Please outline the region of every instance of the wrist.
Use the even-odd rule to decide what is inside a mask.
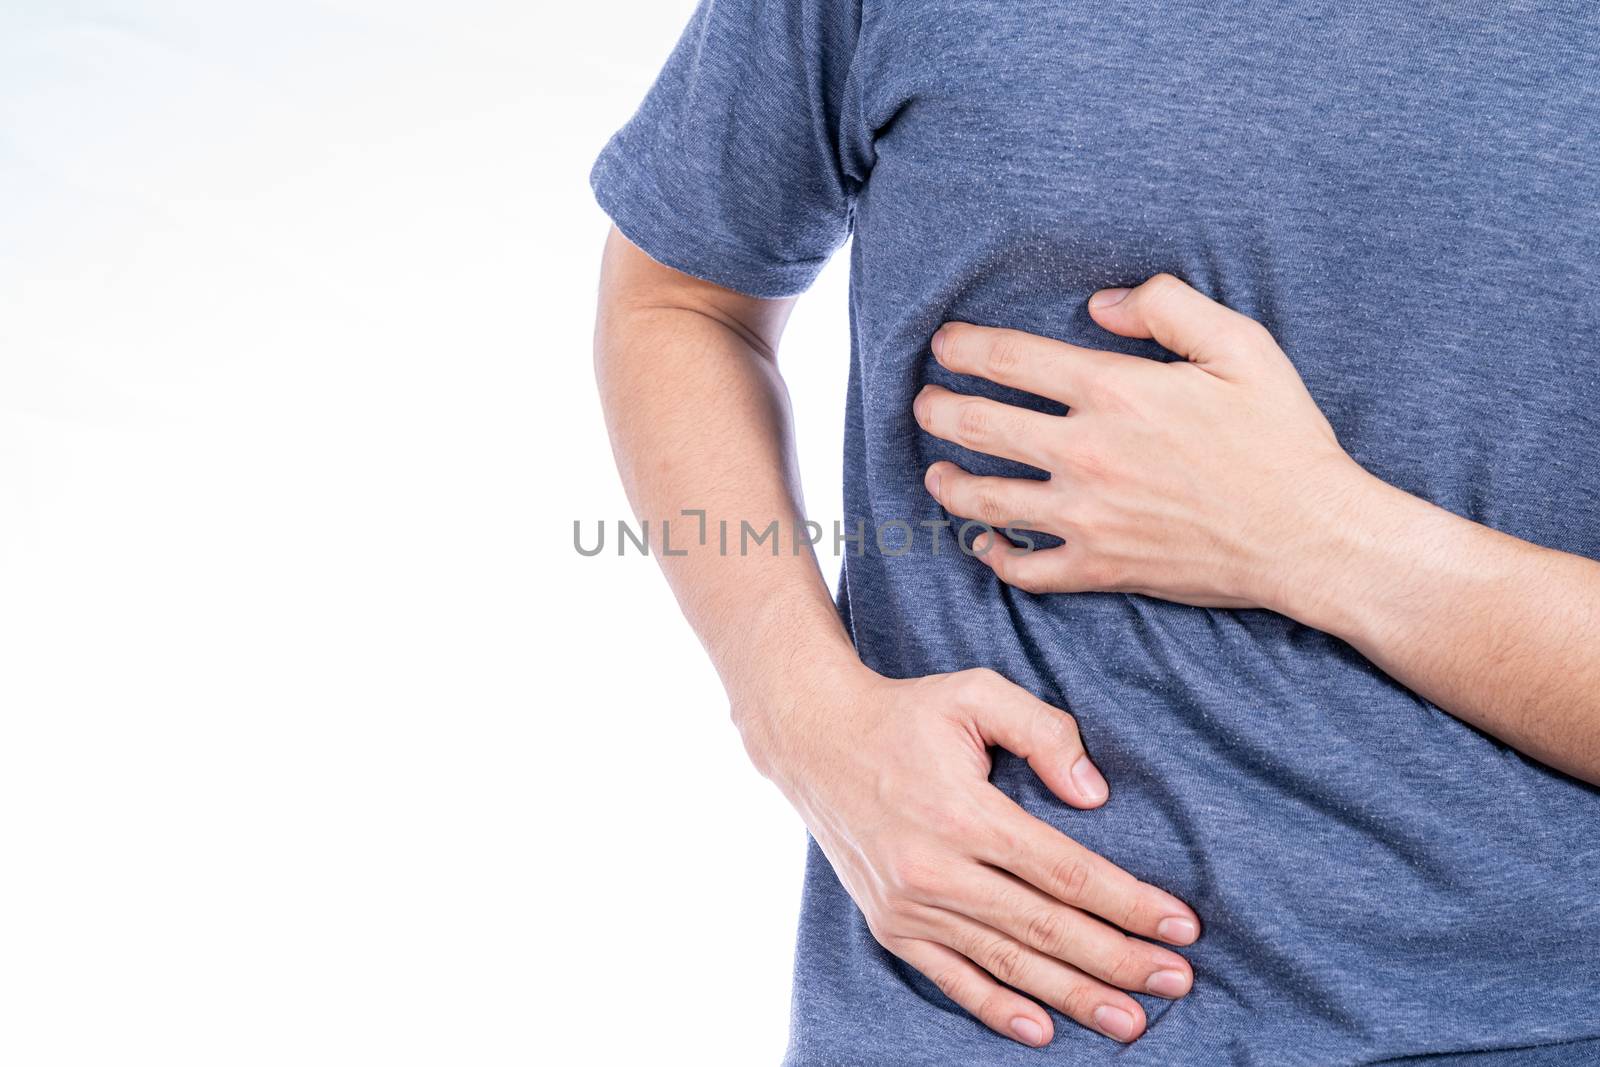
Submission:
[[[855,703],[853,694],[882,677],[863,664],[846,634],[835,620],[831,628],[772,636],[758,643],[740,668],[723,672],[724,684],[729,700],[730,716],[755,767],[766,777],[777,779],[798,749],[805,748],[805,739],[821,732],[817,723]]]
[[[1418,517],[1412,507],[1428,508],[1424,502],[1389,485],[1341,454],[1342,462],[1332,465],[1323,477],[1305,485],[1297,492],[1295,520],[1273,554],[1259,602],[1261,606],[1349,641],[1359,632],[1365,620],[1364,608],[1396,559],[1402,538]]]

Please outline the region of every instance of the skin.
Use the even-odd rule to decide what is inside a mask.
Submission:
[[[1261,325],[1203,296],[1176,278],[1160,274],[1134,289],[1103,290],[1089,299],[1090,316],[1112,334],[1154,340],[1184,359],[1166,363],[1085,348],[1009,330],[947,322],[930,341],[937,361],[954,373],[979,376],[1070,405],[1067,416],[1051,416],[930,386],[914,400],[914,415],[924,430],[970,449],[1025,462],[1050,473],[1048,481],[974,477],[950,462],[929,467],[925,485],[950,512],[1001,527],[1036,529],[1065,539],[1061,547],[1031,553],[990,541],[982,558],[1003,581],[1030,592],[1123,591],[1194,605],[1272,610],[1344,639],[1407,688],[1526,754],[1592,784],[1600,779],[1600,563],[1531,544],[1455,515],[1380,481],[1347,456],[1286,355]]]
[[[981,558],[1005,581],[1033,593],[1119,589],[1207,607],[1266,607],[1346,639],[1404,685],[1524,752],[1589,781],[1600,780],[1600,564],[1499,535],[1383,484],[1348,459],[1290,363],[1263,328],[1162,275],[1133,290],[1098,294],[1090,309],[1101,326],[1125,336],[1153,338],[1186,359],[1167,365],[972,324],[946,323],[931,342],[941,364],[1071,404],[1069,416],[1048,416],[931,387],[918,396],[914,415],[925,430],[974,450],[1018,459],[1050,472],[1049,482],[976,478],[948,463],[927,471],[928,488],[953,514],[1062,535],[1063,547],[1026,555],[997,544]],[[650,527],[666,577],[719,672],[751,760],[792,802],[880,942],[997,1033],[1033,1046],[1054,1036],[1044,1004],[1118,1041],[1138,1038],[1146,1018],[1125,989],[1181,997],[1194,980],[1185,959],[1154,941],[1183,946],[1200,935],[1199,918],[1178,899],[1127,874],[1019,808],[987,781],[991,745],[1020,755],[1065,804],[1091,810],[1109,794],[1070,717],[985,669],[901,681],[880,676],[859,662],[810,550],[722,554],[675,527],[667,556],[659,517]],[[803,513],[777,344],[793,302],[756,300],[656,264],[613,229],[604,258],[595,344],[596,371],[614,452],[635,513],[647,519],[703,508],[708,520],[797,529]]]
[[[1041,1003],[1116,1040],[1131,1041],[1145,1030],[1145,1013],[1125,989],[1181,997],[1194,981],[1188,961],[1154,941],[1183,946],[1200,936],[1200,919],[1182,901],[1135,878],[1024,811],[987,781],[991,744],[1021,756],[1063,802],[1084,810],[1105,803],[1109,787],[1088,759],[1072,717],[985,669],[908,680],[885,678],[860,663],[811,551],[724,553],[696,542],[696,519],[673,526],[667,556],[659,518],[704,508],[708,523],[798,526],[802,513],[786,394],[774,356],[792,301],[759,301],[656,264],[613,229],[604,255],[595,342],[596,372],[617,464],[635,512],[646,519],[668,582],[722,677],[734,720],[755,766],[778,786],[798,811],[880,943],[996,1032],[1031,1046],[1049,1043],[1054,1025]]]

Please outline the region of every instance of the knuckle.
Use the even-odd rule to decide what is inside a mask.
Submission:
[[[1081,981],[1071,981],[1058,995],[1054,1005],[1065,1015],[1078,1020],[1089,1019],[1097,998],[1091,985]]]
[[[903,856],[892,860],[887,869],[886,880],[896,902],[911,902],[924,899],[935,894],[939,887],[938,867],[917,857]]]
[[[989,376],[996,379],[1002,379],[1012,374],[1022,362],[1023,356],[1019,339],[1008,333],[1002,333],[993,338],[987,348],[984,359],[984,364]]]
[[[928,976],[940,992],[953,1001],[958,1001],[965,982],[965,974],[959,966],[951,966],[937,970]]]
[[[908,896],[894,894],[887,897],[882,903],[879,922],[902,932],[906,931],[920,915],[920,905]]]
[[[1092,875],[1089,864],[1078,856],[1065,856],[1054,861],[1051,866],[1049,876],[1053,894],[1066,903],[1073,904],[1082,902]]]
[[[971,704],[979,703],[994,693],[999,685],[1003,684],[1003,679],[998,673],[988,668],[974,668],[960,672],[955,677],[955,696],[961,701]]]
[[[885,930],[881,921],[874,916],[864,912],[863,916],[869,932],[873,939],[886,950],[898,956],[900,952],[899,938],[889,933]]]
[[[1063,916],[1060,912],[1050,909],[1040,909],[1028,918],[1025,924],[1025,937],[1028,943],[1047,951],[1062,949],[1066,943],[1067,925]]]
[[[915,690],[929,690],[935,694],[941,694],[959,683],[960,672],[945,672],[947,673],[930,674],[909,680],[909,685]],[[916,721],[913,717],[912,722]]]
[[[1148,279],[1144,286],[1147,297],[1157,300],[1166,300],[1171,298],[1183,288],[1184,284],[1175,276],[1167,272],[1161,272]]]
[[[1071,714],[1057,710],[1046,715],[1046,735],[1049,742],[1058,749],[1078,749],[1081,745],[1081,736],[1075,719]]]
[[[1019,517],[1012,514],[1006,502],[998,493],[991,489],[979,489],[974,496],[974,516],[992,527],[1002,527]]]
[[[989,972],[1005,984],[1014,986],[1020,984],[1025,964],[1025,951],[1022,946],[1014,942],[1007,941],[995,945],[990,951],[987,958]]]
[[[1027,836],[1024,828],[1014,819],[1004,817],[1004,809],[998,810],[999,805],[991,805],[986,811],[987,818],[983,821],[982,837],[978,842],[996,853],[1015,854],[1024,847]]]
[[[1167,911],[1149,902],[1140,892],[1134,892],[1126,898],[1121,909],[1120,925],[1125,929],[1132,931],[1152,930]]]
[[[935,834],[942,840],[960,846],[969,846],[981,837],[984,831],[984,824],[971,813],[963,809],[939,811],[933,824]]]
[[[962,843],[969,849],[981,849],[986,853],[1003,854],[1010,840],[1000,826],[982,807],[978,797],[974,797],[971,806],[973,814],[962,830]]]
[[[992,420],[981,402],[973,400],[967,400],[960,403],[957,415],[957,435],[961,443],[969,445],[980,445],[986,441],[991,430]]]
[[[1254,351],[1267,352],[1277,349],[1276,341],[1266,326],[1256,320],[1246,318],[1239,323],[1238,338],[1240,346]]]
[[[1120,987],[1130,989],[1142,989],[1144,981],[1153,970],[1145,954],[1130,947],[1119,950],[1105,963],[1105,972],[1109,979]]]
[[[1006,1017],[1009,1006],[1009,998],[1005,992],[997,989],[985,995],[974,1013],[978,1019],[993,1022],[998,1022]]]

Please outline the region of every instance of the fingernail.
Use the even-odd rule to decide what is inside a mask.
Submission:
[[[1168,998],[1180,998],[1188,992],[1190,985],[1188,978],[1181,972],[1173,970],[1161,970],[1152,974],[1147,982],[1147,989],[1151,994]]]
[[[1170,943],[1185,944],[1191,943],[1198,938],[1198,927],[1191,919],[1180,917],[1170,917],[1161,920],[1158,924],[1156,930],[1158,937]]]
[[[1088,757],[1084,755],[1073,766],[1070,773],[1073,782],[1082,797],[1092,803],[1099,803],[1108,797],[1109,790],[1107,782]]]
[[[1127,288],[1111,288],[1098,291],[1089,297],[1088,306],[1095,309],[1111,307],[1123,300],[1131,290]]]
[[[932,495],[937,496],[939,492],[940,482],[940,474],[937,467],[930,467],[925,478],[925,483],[928,490]]]
[[[927,398],[926,387],[923,390],[919,391],[913,402],[913,409],[914,415],[919,422],[925,422],[926,407],[928,403]]]
[[[932,351],[936,358],[942,356],[942,349],[944,341],[944,334],[943,327],[940,327],[931,338],[930,345]]]
[[[1031,1019],[1019,1016],[1013,1019],[1010,1024],[1011,1030],[1022,1042],[1031,1046],[1037,1046],[1043,1042],[1043,1030],[1038,1023]]]
[[[1131,1014],[1121,1009],[1106,1005],[1102,1005],[1094,1010],[1092,1018],[1097,1028],[1107,1035],[1124,1042],[1131,1041],[1135,1033],[1135,1021]]]

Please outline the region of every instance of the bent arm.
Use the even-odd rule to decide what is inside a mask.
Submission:
[[[1338,521],[1321,520],[1291,569],[1282,610],[1300,621],[1345,639],[1385,672],[1445,710],[1540,761],[1592,783],[1600,783],[1600,562],[1534,545],[1460,517],[1367,475]]]
[[[596,373],[615,458],[633,509],[648,525],[653,548],[686,617],[702,640],[730,696],[736,721],[746,700],[768,706],[783,695],[776,681],[796,664],[860,666],[808,544],[795,553],[792,538],[802,511],[787,392],[776,365],[776,345],[794,301],[747,297],[656,263],[613,227],[604,252],[594,350]],[[742,520],[762,531],[775,519],[781,531],[778,553],[763,546],[742,555],[737,546]],[[719,523],[729,523],[731,549],[720,551]],[[671,523],[670,553],[662,550],[663,521]],[[707,536],[700,544],[701,518],[684,512],[704,511]]]
[[[605,256],[595,350],[598,377],[616,458],[635,510],[646,520],[670,584],[724,679],[736,723],[754,763],[794,805],[880,945],[933,981],[946,996],[999,1034],[1034,1047],[1051,1041],[1054,1023],[1031,996],[1118,1041],[1132,1041],[1145,1029],[1144,1009],[1126,990],[1175,999],[1188,993],[1194,977],[1185,958],[1152,942],[1190,945],[1200,934],[1199,919],[1182,901],[1112,865],[1025,810],[988,780],[991,746],[1002,746],[1025,760],[1064,803],[1090,810],[1108,801],[1108,785],[1089,759],[1072,717],[988,670],[972,669],[911,679],[888,679],[863,666],[837,614],[808,543],[793,545],[801,511],[786,394],[773,353],[791,303],[747,298],[659,265],[613,230]],[[737,551],[739,523],[763,529],[779,522],[780,550]],[[683,510],[703,511],[713,532],[724,519],[733,531],[725,553],[716,532],[699,545],[697,520],[680,518]],[[666,553],[659,521],[677,516],[670,547]]]
[[[1048,481],[977,478],[948,462],[927,471],[928,489],[953,513],[990,521],[1030,515],[1028,526],[1064,538],[1062,547],[1036,552],[991,551],[980,556],[1005,582],[1035,593],[1110,589],[1209,607],[1271,609],[1344,639],[1395,679],[1454,715],[1539,760],[1592,783],[1600,783],[1600,562],[1534,545],[1467,520],[1379,480],[1347,455],[1292,363],[1265,328],[1166,274],[1133,288],[1102,290],[1087,302],[1090,316],[1113,335],[1154,340],[1184,360],[1154,361],[973,324],[945,323],[930,341],[937,360],[956,374],[981,376],[1067,404],[1073,414],[1052,418],[928,385],[912,409],[922,429],[968,448],[1022,460],[1050,471]]]

